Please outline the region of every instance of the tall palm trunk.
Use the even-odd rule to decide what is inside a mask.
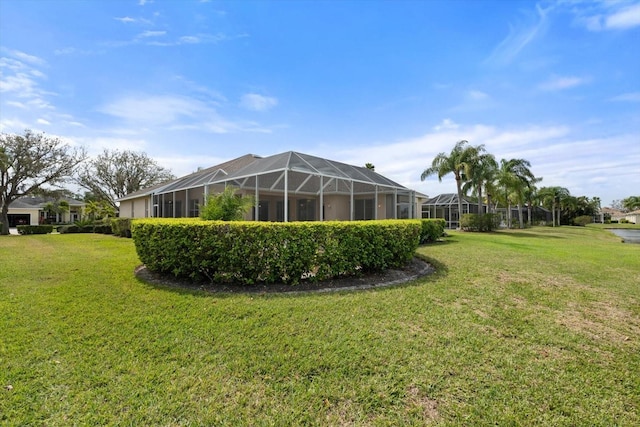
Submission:
[[[458,224],[457,229],[461,228],[462,206],[462,193],[461,182],[462,178],[460,176],[456,176],[456,181],[458,200]]]
[[[524,223],[523,219],[522,208],[520,203],[517,204],[517,205],[519,220],[519,225],[520,229],[523,229],[524,227]]]
[[[556,210],[556,206],[555,199],[552,204],[552,226],[555,227],[556,221],[555,222]]]

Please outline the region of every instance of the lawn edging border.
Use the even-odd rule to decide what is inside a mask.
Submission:
[[[437,272],[435,267],[422,257],[416,254],[405,266],[398,268],[392,268],[376,273],[372,273],[359,276],[344,277],[317,282],[303,281],[296,285],[280,284],[261,284],[251,285],[219,283],[196,282],[150,271],[143,264],[138,266],[134,269],[134,275],[142,282],[152,286],[195,291],[201,291],[214,294],[226,293],[231,294],[284,294],[288,295],[312,293],[327,293],[347,291],[357,291],[390,287],[409,283]]]

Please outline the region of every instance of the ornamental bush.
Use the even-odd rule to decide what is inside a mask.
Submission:
[[[467,231],[473,231],[486,232],[493,231],[499,228],[500,222],[500,216],[497,214],[491,214],[489,213],[480,215],[472,213],[462,214],[460,225],[462,230]]]
[[[290,284],[296,284],[304,277],[314,280],[322,280],[341,276],[358,274],[402,266],[412,258],[419,242],[422,223],[418,220],[395,220],[339,222],[300,222],[282,223],[205,221],[194,218],[183,219],[142,219],[132,222],[131,229],[138,256],[149,270],[199,281],[206,280],[213,282],[234,282],[243,284],[284,282]]]
[[[122,237],[131,238],[131,218],[111,218],[111,229],[113,234],[117,236]]]
[[[446,223],[445,219],[440,218],[436,219],[421,219],[421,225],[420,242],[421,244],[433,242],[435,241],[444,235],[444,230]]]
[[[592,217],[588,215],[582,215],[584,216],[579,216],[573,219],[573,224],[579,226],[585,226],[588,224],[592,223],[593,221]]]
[[[17,228],[18,233],[22,235],[47,234],[52,233],[53,229],[53,225],[18,225]]]

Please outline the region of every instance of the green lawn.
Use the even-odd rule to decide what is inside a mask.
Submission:
[[[444,242],[418,249],[439,269],[436,274],[408,285],[377,290],[323,294],[275,295],[220,295],[150,286],[137,280],[132,272],[139,263],[131,240],[99,235],[0,236],[0,425],[253,425],[466,425],[640,426],[640,245],[624,244],[609,231],[593,227],[560,227],[482,234],[454,233]]]

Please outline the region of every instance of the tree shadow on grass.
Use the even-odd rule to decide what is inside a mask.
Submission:
[[[523,230],[524,232],[513,231],[503,230],[490,233],[496,235],[504,235],[517,238],[530,238],[553,239],[566,239],[566,237],[562,236],[546,234],[542,234],[534,232],[527,232]]]

